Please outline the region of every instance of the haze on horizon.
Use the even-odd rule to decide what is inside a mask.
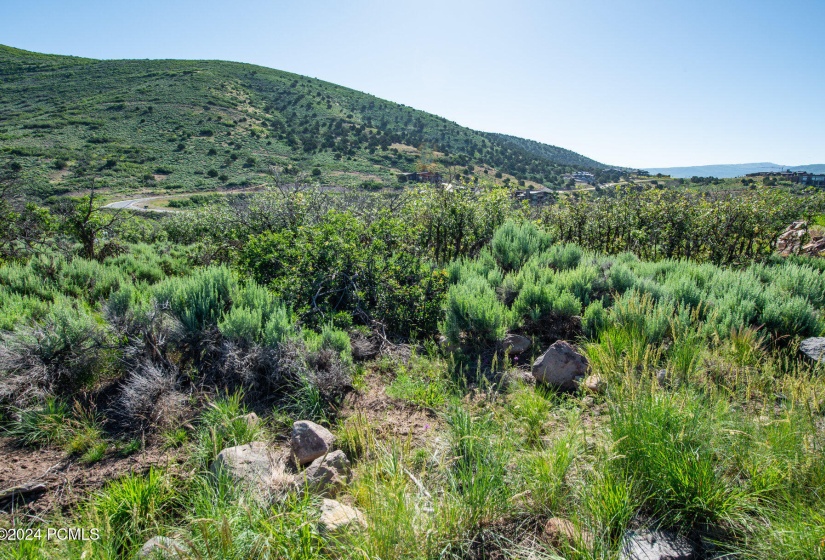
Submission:
[[[259,0],[166,2],[147,0],[139,4],[68,0],[6,1],[0,23],[0,44],[40,52],[112,59],[127,58],[223,59],[251,63],[323,79],[435,114],[479,130],[501,132],[560,146],[609,164],[636,167],[662,167],[770,161],[784,166],[825,162],[825,112],[823,108],[825,37],[821,32],[825,3],[814,1],[700,1],[688,3],[641,1],[618,3],[606,0],[497,2],[469,1],[403,3],[356,0],[343,7],[332,1],[297,3]]]

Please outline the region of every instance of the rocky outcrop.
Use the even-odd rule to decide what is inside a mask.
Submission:
[[[784,232],[780,235],[777,241],[777,250],[781,255],[786,256],[799,253],[803,243],[807,236],[807,223],[803,221],[795,222]]]
[[[684,537],[668,531],[629,531],[623,538],[619,560],[693,560],[698,557],[695,547]]]
[[[521,335],[509,333],[500,341],[500,345],[503,350],[511,355],[519,355],[529,350],[532,345],[530,338]]]
[[[588,363],[585,357],[566,341],[560,340],[551,345],[546,352],[533,363],[532,374],[538,383],[543,383],[564,390],[575,390],[588,371]]]
[[[354,526],[366,528],[367,524],[363,514],[355,508],[346,505],[334,500],[328,499],[323,499],[319,524],[320,529],[325,532],[333,532]]]
[[[784,232],[778,237],[776,249],[781,255],[786,256],[793,254],[801,254],[811,256],[825,256],[825,235],[818,229],[813,231],[809,230],[805,221],[795,222]]]
[[[349,482],[351,474],[350,467],[350,462],[342,450],[337,450],[316,459],[301,474],[295,482],[300,487],[306,487],[312,492],[332,497],[338,494]]]
[[[155,536],[148,540],[141,548],[138,552],[137,558],[141,559],[154,560],[160,559],[169,560],[175,560],[189,557],[189,549],[181,542],[173,538],[162,536]]]
[[[323,427],[310,421],[296,421],[293,425],[291,440],[291,444],[292,454],[297,464],[302,466],[310,463],[316,459],[325,455],[331,450],[334,440],[333,434]]]
[[[799,351],[812,360],[818,362],[825,362],[825,337],[811,337],[803,340],[800,344]]]

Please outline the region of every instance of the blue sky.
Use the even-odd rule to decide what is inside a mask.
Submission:
[[[188,58],[244,61],[316,77],[431,112],[476,129],[508,133],[565,147],[610,164],[645,167],[770,161],[781,164],[825,163],[825,1],[694,0],[622,1],[615,0],[523,1],[312,1],[108,0],[0,0],[0,43],[33,51],[101,58]]]

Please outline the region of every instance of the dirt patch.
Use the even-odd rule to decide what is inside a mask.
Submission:
[[[440,434],[443,422],[434,411],[421,408],[391,397],[386,394],[386,383],[379,374],[369,374],[366,379],[366,388],[359,391],[353,391],[347,395],[340,413],[342,420],[359,414],[367,419],[377,436],[384,438],[396,438],[410,441],[414,447],[422,447]]]
[[[19,447],[11,438],[0,438],[0,492],[13,487],[36,483],[45,484],[45,491],[32,494],[0,508],[0,524],[5,519],[22,520],[22,517],[43,517],[57,510],[68,511],[71,507],[90,493],[100,488],[110,481],[128,473],[141,473],[154,466],[160,466],[173,472],[182,459],[180,450],[164,450],[156,444],[126,457],[111,451],[103,460],[90,465],[82,464],[77,458],[69,456],[59,448],[28,449]]]

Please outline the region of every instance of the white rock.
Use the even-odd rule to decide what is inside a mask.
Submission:
[[[137,557],[141,559],[145,559],[149,560],[154,559],[175,560],[184,558],[188,556],[188,548],[181,542],[173,538],[162,536],[155,536],[147,541],[138,552]]]
[[[346,505],[331,499],[324,499],[321,508],[321,515],[319,523],[321,529],[327,532],[331,532],[351,526],[354,524],[366,529],[367,524],[363,514],[355,508]]]

